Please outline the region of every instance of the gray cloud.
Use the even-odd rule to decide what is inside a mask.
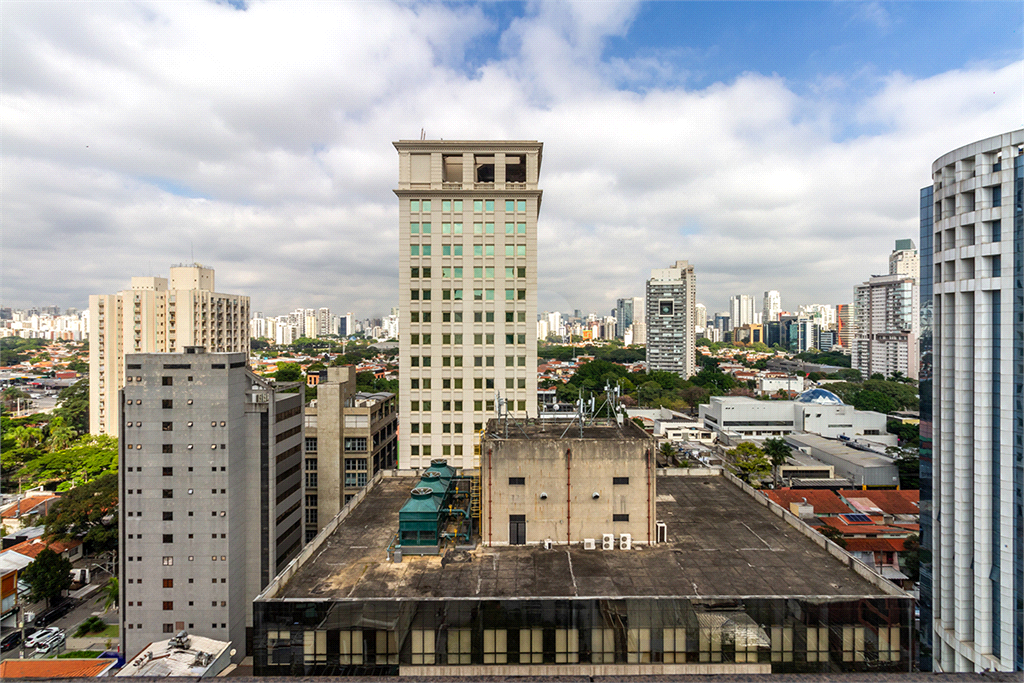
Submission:
[[[252,3],[245,12],[212,3],[4,3],[2,29],[3,82],[3,304],[85,305],[88,294],[124,289],[133,275],[166,273],[169,264],[194,258],[216,268],[218,290],[250,294],[255,309],[271,313],[321,304],[361,316],[386,313],[397,301],[397,159],[391,140],[419,138],[527,138],[545,142],[539,262],[540,308],[608,311],[617,297],[641,295],[650,270],[686,258],[697,266],[699,297],[711,311],[723,309],[730,294],[781,290],[784,307],[849,301],[853,285],[882,270],[893,239],[917,236],[917,191],[929,180],[931,160],[955,147],[1020,126],[1019,87],[1023,63],[976,65],[919,81],[895,72],[882,78],[876,93],[850,105],[837,75],[831,87],[798,87],[776,76],[750,74],[695,90],[658,55],[601,61],[603,41],[628,30],[636,6],[615,3],[535,4],[500,35],[477,7],[375,3]],[[467,74],[462,55],[478,39],[500,44],[499,56]],[[852,122],[871,133],[839,137],[836,131]]]

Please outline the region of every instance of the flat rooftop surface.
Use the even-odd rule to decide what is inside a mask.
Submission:
[[[807,446],[821,451],[827,454],[855,465],[866,468],[879,467],[894,467],[894,460],[875,452],[860,450],[847,446],[846,442],[836,439],[832,439],[809,433],[794,433],[785,435],[784,439],[801,446]]]
[[[608,551],[559,546],[547,551],[540,546],[482,546],[441,556],[405,556],[400,564],[387,561],[386,549],[397,529],[398,514],[417,478],[383,478],[276,594],[276,599],[511,598],[574,597],[610,598],[648,596],[877,596],[886,595],[720,475],[704,477],[658,477],[657,519],[667,523],[668,543]]]

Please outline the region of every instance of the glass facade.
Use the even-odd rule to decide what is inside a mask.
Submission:
[[[1013,328],[1013,381],[1014,385],[1012,469],[1013,473],[1013,578],[1013,604],[1014,664],[1016,671],[1024,670],[1024,404],[1024,311],[1024,156],[1019,149],[1014,159],[1014,218],[1013,233],[1014,237]]]
[[[888,597],[854,599],[772,598],[694,598],[414,600],[258,601],[254,603],[254,675],[397,675],[400,667],[467,665],[651,664],[752,663],[770,664],[772,672],[825,673],[864,671],[909,671],[912,664],[913,599]]]
[[[932,399],[933,280],[934,226],[933,186],[927,186],[920,191],[920,329],[919,346],[920,352],[919,391],[920,439],[919,443],[920,531],[919,599],[920,619],[918,630],[919,636],[919,668],[923,671],[932,671],[933,630],[932,623],[933,602],[932,541],[933,516],[932,495]]]

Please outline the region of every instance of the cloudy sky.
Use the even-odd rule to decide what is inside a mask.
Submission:
[[[959,146],[1024,126],[1024,6],[1019,2],[510,3],[274,2],[4,2],[0,6],[2,53],[2,292],[3,306],[86,306],[88,294],[123,290],[133,275],[165,275],[170,264],[194,260],[216,268],[218,291],[250,294],[254,309],[277,315],[297,307],[327,306],[363,317],[387,313],[397,300],[397,156],[391,141],[417,138],[534,139],[544,142],[539,251],[539,309],[607,312],[619,297],[641,295],[650,270],[686,258],[696,265],[699,299],[712,311],[725,309],[729,295],[780,289],[784,307],[849,301],[854,284],[884,270],[894,239],[918,236],[917,198],[935,158]]]

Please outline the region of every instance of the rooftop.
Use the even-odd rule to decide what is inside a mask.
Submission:
[[[153,677],[184,676],[201,677],[215,675],[227,665],[227,659],[221,657],[232,643],[223,641],[189,634],[187,648],[173,646],[174,639],[155,641],[151,643],[137,655],[126,663],[116,675],[120,677]]]
[[[723,476],[672,477],[658,479],[657,516],[667,524],[668,543],[609,551],[560,546],[548,551],[539,546],[480,546],[470,551],[452,551],[443,556],[406,556],[401,563],[388,562],[386,551],[398,526],[398,512],[418,479],[411,477],[382,477],[310,556],[272,597],[276,599],[516,598],[565,597],[712,596],[877,596],[885,594]]]
[[[617,439],[631,439],[645,441],[652,439],[647,433],[630,420],[624,420],[620,426],[613,420],[599,418],[585,425],[581,434],[579,419],[569,419],[571,414],[561,416],[566,419],[524,420],[513,420],[493,419],[488,422],[486,428],[486,438],[495,439],[542,439],[548,441],[561,439],[596,439],[600,440]]]
[[[813,434],[800,433],[786,434],[783,438],[793,447],[809,447],[853,465],[864,468],[883,467],[890,467],[894,466],[894,460],[888,457],[872,451],[861,450],[848,446],[851,442],[828,438]]]
[[[117,659],[99,658],[90,659],[10,659],[0,662],[0,678],[7,680],[23,678],[34,678],[64,680],[75,678],[96,677],[105,676],[117,663]]]

